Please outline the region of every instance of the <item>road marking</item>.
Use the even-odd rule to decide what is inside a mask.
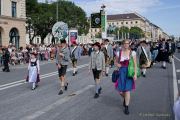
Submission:
[[[175,66],[174,59],[172,59],[173,73],[173,80],[174,94],[174,101],[175,103],[178,97],[178,86],[177,81],[176,70]]]
[[[180,80],[178,80],[178,84],[180,84]]]
[[[21,65],[16,65],[18,66],[14,65],[9,65],[9,67],[11,67],[13,69],[18,69],[27,68],[28,66],[28,62],[27,64],[23,64],[23,66]],[[52,63],[56,62],[54,61],[48,61],[44,62],[40,62],[40,66]],[[24,65],[25,65],[25,66],[24,67]]]
[[[178,60],[179,61],[180,61],[179,57],[178,59],[174,54],[174,58]]]
[[[26,82],[25,83],[26,79],[22,79],[24,80],[21,80],[14,82],[2,85],[0,85],[0,91],[3,90],[17,86],[27,83]],[[41,75],[40,78],[41,79],[47,78],[58,74],[57,70],[56,72],[52,72],[47,74]],[[83,68],[88,66],[90,64],[83,64],[85,65],[81,65],[77,67],[78,69]],[[67,71],[68,72],[74,70],[72,68],[68,68]]]
[[[180,72],[180,69],[177,69],[176,72]]]
[[[173,73],[173,81],[174,95],[174,104],[176,102],[179,94],[178,91],[178,87],[177,80],[176,71],[174,59],[172,59]],[[175,120],[177,120],[176,116],[175,115]]]
[[[23,118],[19,120],[31,120],[35,119],[40,116],[57,107],[64,103],[68,102],[70,100],[76,96],[81,94],[86,91],[92,88],[93,87],[95,86],[93,85],[89,85],[84,88],[80,90],[73,93],[75,95],[71,96],[67,96],[61,99],[50,105],[49,105],[43,109],[35,112],[35,113],[32,114],[28,116],[26,116]]]

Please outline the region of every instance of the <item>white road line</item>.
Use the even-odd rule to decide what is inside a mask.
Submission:
[[[2,87],[4,88],[0,88],[0,91],[3,90],[17,86],[24,84],[25,83],[18,83],[13,85]]]
[[[176,71],[174,59],[172,59],[173,73],[173,81],[174,95],[174,103],[175,103],[177,99],[179,94],[178,91],[178,85],[177,80]],[[176,116],[175,115],[175,120],[177,120]]]
[[[178,80],[178,84],[180,84],[180,80]]]
[[[23,66],[21,65],[16,65],[18,66],[14,65],[16,66],[11,65],[9,66],[13,69],[15,69],[18,68],[16,69],[27,68],[28,66],[28,64],[24,64]],[[40,61],[40,66],[52,63],[54,63],[54,61],[50,61],[46,62],[42,62],[42,64]],[[25,65],[25,66],[24,67],[24,65]]]
[[[178,86],[177,81],[176,70],[175,66],[174,59],[172,59],[173,73],[173,81],[174,95],[174,102],[177,100],[178,96]]]
[[[180,61],[179,57],[178,59],[174,54],[174,58],[178,60],[179,61]]]
[[[74,93],[72,93],[76,95],[72,96],[67,96],[61,99],[50,105],[49,105],[43,109],[35,112],[35,113],[32,114],[21,119],[19,120],[31,120],[35,119],[40,116],[57,107],[66,102],[67,102],[76,96],[81,94],[86,91],[92,88],[93,87],[95,86],[93,85],[89,85],[84,88],[78,91],[77,91]]]
[[[180,69],[177,69],[176,72],[180,72]]]
[[[14,82],[2,85],[0,85],[0,91],[3,90],[17,86],[24,84],[25,84],[25,80],[27,79],[22,79],[24,80],[21,80]],[[41,79],[47,78],[58,74],[57,70],[56,72],[52,72],[47,74],[41,75],[40,78]],[[85,65],[81,65],[76,68],[80,68],[78,69],[86,67],[89,65],[87,64],[83,64]],[[67,72],[72,71],[72,68],[68,68],[70,69],[67,69]]]
[[[22,80],[21,80],[10,83],[2,85],[0,85],[0,88],[12,85],[24,82],[26,80],[24,79]],[[46,74],[40,76],[40,79],[42,76],[42,78],[50,75],[56,73],[54,72]]]

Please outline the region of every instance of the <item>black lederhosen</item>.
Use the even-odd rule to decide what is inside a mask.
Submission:
[[[92,69],[93,75],[95,80],[96,79],[100,79],[100,77],[102,70]]]
[[[61,65],[61,67],[62,68],[58,69],[59,77],[66,75],[67,67],[67,65]]]

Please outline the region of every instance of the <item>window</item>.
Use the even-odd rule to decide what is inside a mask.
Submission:
[[[139,21],[136,21],[136,25],[138,22]]]
[[[123,25],[123,22],[120,23]]]
[[[119,24],[117,21],[117,26]]]
[[[39,38],[37,38],[37,44],[39,44]]]
[[[16,6],[16,2],[12,2],[12,17],[16,17],[17,15],[17,11],[15,10],[17,10]]]
[[[114,23],[111,24],[114,25]]]
[[[133,22],[130,23],[133,24]]]
[[[128,24],[128,22],[125,23]]]
[[[95,32],[97,32],[97,29],[95,29]]]

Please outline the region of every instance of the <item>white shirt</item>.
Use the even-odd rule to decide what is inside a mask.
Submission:
[[[126,56],[122,54],[121,55],[121,60],[119,61],[123,61],[131,59],[130,58],[130,56]],[[131,54],[133,57],[136,56],[136,52],[134,51],[133,50]],[[120,51],[116,52],[117,57],[119,57],[119,52]]]

